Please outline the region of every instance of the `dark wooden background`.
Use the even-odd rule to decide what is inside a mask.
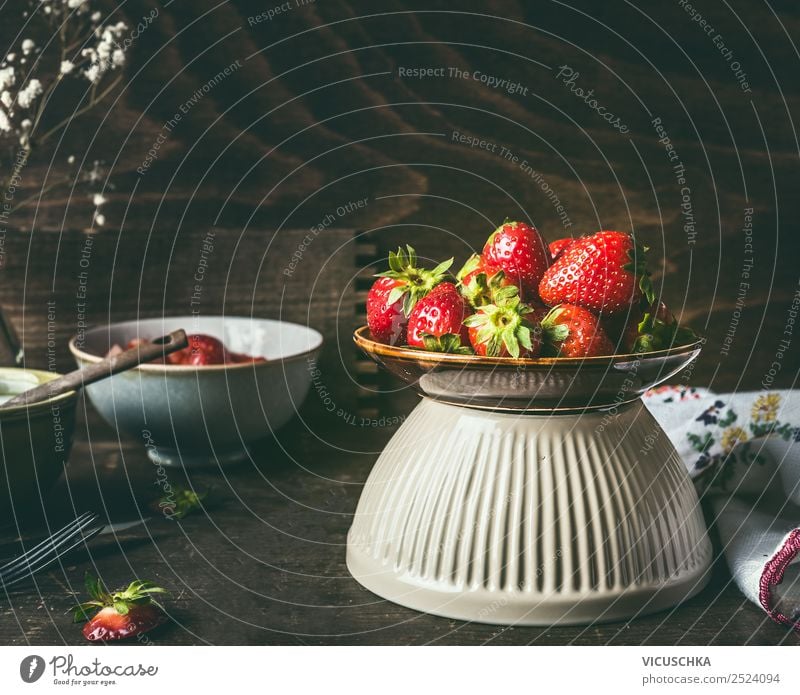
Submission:
[[[559,197],[576,234],[609,227],[633,231],[649,246],[658,287],[674,310],[709,339],[691,382],[719,390],[759,389],[783,337],[792,338],[773,386],[792,387],[800,369],[800,333],[783,335],[800,275],[798,100],[800,10],[794,2],[694,2],[732,53],[729,61],[678,2],[381,2],[316,0],[256,23],[254,17],[282,3],[239,0],[128,0],[117,9],[131,27],[156,9],[159,17],[133,43],[123,83],[99,109],[81,118],[36,153],[23,175],[24,194],[36,196],[67,170],[67,157],[104,162],[108,177],[94,184],[43,192],[37,204],[13,214],[0,275],[0,299],[24,339],[28,365],[47,365],[47,301],[55,299],[57,367],[72,367],[65,341],[76,329],[75,291],[87,234],[93,234],[88,322],[185,312],[202,240],[211,229],[217,240],[202,310],[304,320],[326,332],[325,385],[350,416],[407,413],[414,399],[358,361],[349,340],[371,272],[392,247],[411,241],[425,258],[465,257],[506,217],[529,219],[551,240],[564,234],[547,187]],[[166,642],[286,641],[286,633],[313,635],[306,641],[379,641],[408,642],[443,641],[777,643],[788,637],[741,597],[718,567],[717,595],[697,597],[688,613],[608,629],[512,631],[457,626],[372,600],[345,573],[342,544],[361,484],[394,426],[351,427],[312,394],[302,421],[289,427],[258,470],[221,487],[250,491],[264,506],[255,522],[223,491],[219,525],[228,534],[254,523],[250,544],[264,538],[263,557],[251,571],[238,551],[225,556],[241,584],[258,587],[265,562],[271,566],[264,594],[288,597],[249,615],[258,627],[243,631],[242,613],[254,610],[248,599],[221,593],[218,577],[193,575],[192,547],[226,542],[204,518],[186,519],[186,538],[166,540],[173,580],[228,612],[218,631],[196,607],[185,610],[193,631],[167,634]],[[139,448],[117,439],[87,410],[69,469],[91,481],[90,454],[108,479],[135,468],[145,490],[152,489],[152,473]],[[54,619],[38,617],[36,597],[20,599],[3,641],[72,641],[75,636]],[[652,122],[659,117],[685,167],[695,227],[693,245],[683,228],[680,186]],[[628,127],[627,134],[614,129],[555,76],[563,64],[580,73],[575,82]],[[319,224],[326,226],[290,278],[282,272],[304,234]],[[143,168],[149,149],[199,90],[202,94],[167,134],[151,166]],[[125,550],[131,567],[157,572],[149,547]],[[92,228],[91,192],[108,197],[103,229]],[[514,95],[472,78],[476,71],[521,85]],[[64,89],[51,110],[53,122],[74,107],[75,93]],[[447,77],[402,78],[400,68],[444,68]],[[454,141],[454,132],[487,141],[494,153]],[[752,255],[743,231],[745,208],[753,208]],[[730,65],[738,61],[752,91],[743,91]],[[0,38],[9,39],[17,30],[10,20],[0,26]],[[518,165],[524,158],[542,178],[535,180]],[[350,404],[379,387],[388,395]],[[735,319],[741,281],[750,283]],[[79,562],[67,574],[78,582],[83,569]],[[287,580],[291,572],[306,576],[301,586]],[[468,72],[466,79],[449,77],[450,68]],[[366,602],[372,607],[356,613],[345,608]],[[518,158],[517,164],[500,155],[501,146]],[[722,353],[724,337],[733,331],[730,349]],[[109,571],[127,579],[109,559]],[[297,474],[311,460],[318,468]],[[266,540],[262,519],[272,519]],[[230,76],[214,80],[229,65]]]
[[[651,246],[654,267],[668,302],[710,340],[692,380],[719,389],[758,388],[776,350],[798,280],[797,114],[800,12],[792,2],[701,3],[696,6],[733,53],[730,62],[679,3],[575,2],[410,3],[312,2],[256,24],[254,16],[273,7],[269,3],[239,2],[130,0],[118,9],[132,27],[155,9],[160,14],[132,45],[125,83],[98,110],[83,117],[36,155],[24,174],[26,192],[35,193],[60,174],[70,154],[104,161],[108,170],[105,232],[176,240],[179,259],[184,236],[216,226],[230,235],[248,234],[258,249],[283,230],[309,228],[333,212],[333,226],[354,229],[376,241],[378,254],[410,240],[424,256],[467,256],[505,216],[530,219],[551,239],[563,230],[552,202],[532,178],[499,155],[452,141],[454,130],[498,145],[527,160],[564,204],[575,234],[606,227],[632,230]],[[42,236],[89,228],[92,202],[82,193],[61,189],[43,195],[41,203],[17,214],[12,224],[32,237],[27,257],[8,258],[6,263],[36,269],[26,277],[29,286],[50,281],[36,259]],[[688,245],[680,210],[680,187],[651,121],[659,116],[685,167],[696,226],[696,244]],[[511,95],[473,79],[399,77],[399,68],[456,68],[518,82],[528,93]],[[754,207],[752,270],[742,312],[728,355],[719,353],[731,325],[746,252],[743,228],[745,207]],[[207,91],[169,133],[150,169],[137,173],[159,133],[196,91],[237,60],[242,65]],[[625,135],[606,123],[555,76],[562,64],[581,73],[576,81],[630,129]],[[799,367],[797,337],[775,384],[791,386]],[[24,290],[16,282],[0,284],[0,301],[19,308]],[[744,92],[730,67],[738,60],[753,92]],[[335,215],[338,207],[365,198],[367,205],[354,213]],[[270,311],[269,300],[260,297],[256,310]],[[63,92],[63,109],[70,109],[72,93]],[[159,265],[160,259],[148,253],[144,262]],[[40,330],[38,315],[25,330]]]

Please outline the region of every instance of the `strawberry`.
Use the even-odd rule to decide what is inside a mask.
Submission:
[[[551,262],[550,253],[547,246],[536,229],[522,222],[507,221],[492,233],[484,246],[481,256],[486,267],[503,270],[512,283],[518,287],[520,295],[527,301],[538,298],[538,286],[543,275]]]
[[[644,258],[647,248],[637,245],[629,234],[615,231],[600,231],[595,234],[575,240],[546,271],[539,285],[539,296],[549,307],[561,304],[575,304],[605,316],[625,312],[644,297],[648,305],[656,300]]]
[[[618,321],[606,321],[606,329],[609,335],[618,335],[617,349],[622,352],[635,353],[646,352],[663,349],[676,345],[681,345],[693,342],[697,339],[696,333],[689,328],[680,326],[672,313],[663,301],[630,314],[620,334]]]
[[[100,580],[87,572],[85,579],[85,586],[91,600],[75,606],[72,610],[75,623],[87,619],[82,631],[87,640],[94,641],[103,641],[118,640],[144,633],[162,624],[166,619],[162,606],[153,598],[153,594],[168,594],[166,590],[149,582],[137,580],[131,583],[126,589],[113,592],[109,592]]]
[[[504,287],[495,294],[495,303],[482,306],[464,321],[469,330],[469,340],[477,355],[493,357],[535,357],[539,354],[540,344],[539,328],[532,323],[530,315],[534,313],[534,309],[519,300],[517,287]]]
[[[551,242],[548,247],[554,262],[558,258],[563,251],[574,243],[575,238],[571,237],[565,237]]]
[[[463,321],[471,312],[470,308],[466,301],[461,295],[455,285],[449,282],[443,282],[435,287],[428,295],[419,300],[409,316],[407,330],[407,344],[413,347],[426,348],[425,337],[430,336],[436,338],[449,334],[460,335],[464,344],[468,344],[468,330],[463,325]]]
[[[507,277],[503,271],[487,266],[479,255],[473,254],[456,276],[459,281],[459,288],[462,295],[473,308],[493,303],[495,292],[502,287],[513,286],[511,279]]]
[[[583,307],[567,304],[563,304],[552,309],[543,319],[541,325],[545,347],[544,351],[549,355],[563,357],[588,357],[614,354],[614,347],[601,325],[598,317]]]
[[[446,272],[453,262],[452,258],[429,270],[416,267],[417,257],[413,248],[407,244],[405,252],[402,248],[389,254],[389,270],[378,274],[378,278],[369,291],[366,302],[367,322],[373,339],[379,342],[394,344],[405,342],[406,329],[409,315],[419,299],[423,298],[438,284],[444,280]]]

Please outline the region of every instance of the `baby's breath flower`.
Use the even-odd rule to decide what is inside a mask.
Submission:
[[[8,63],[10,63],[14,61],[16,57],[16,53],[8,53],[5,59]]]
[[[67,159],[67,161],[69,164],[73,164],[75,161],[75,157],[74,155],[70,155]]]
[[[6,113],[0,108],[0,131],[5,132],[9,132],[11,129],[11,123]]]
[[[14,66],[10,66],[5,68],[0,68],[0,89],[5,89],[8,87],[13,86],[16,80],[15,71]]]
[[[23,54],[26,55],[30,54],[35,48],[35,43],[30,39],[23,39],[21,46]]]
[[[13,98],[11,94],[8,90],[3,90],[0,94],[0,103],[7,108],[10,108],[13,102]]]
[[[69,60],[63,60],[60,65],[60,73],[64,75],[70,74],[74,70],[75,66],[73,62]]]
[[[27,108],[31,106],[33,102],[42,92],[42,86],[39,80],[34,78],[28,81],[27,85],[22,89],[19,92],[17,96],[17,103],[22,108]]]
[[[95,193],[92,198],[93,205],[96,207],[102,206],[108,200],[100,193]]]

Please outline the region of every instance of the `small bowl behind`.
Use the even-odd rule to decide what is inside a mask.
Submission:
[[[18,406],[0,410],[0,507],[0,525],[14,523],[27,516],[34,504],[47,494],[62,472],[68,458],[72,442],[77,392],[73,391],[30,406]],[[28,389],[59,377],[57,373],[19,368],[0,368],[0,403]]]
[[[210,317],[182,316],[116,323],[90,329],[70,341],[70,349],[80,367],[100,360],[113,344],[124,346],[133,338],[152,339],[182,327],[189,333],[203,333],[219,338],[231,350],[267,358],[267,362],[214,365],[200,367],[146,364],[86,387],[90,400],[106,421],[118,430],[136,437],[145,445],[149,457],[156,463],[190,467],[231,463],[247,459],[247,445],[272,433],[287,422],[301,405],[310,387],[311,377],[309,362],[320,350],[323,338],[317,331],[301,325],[274,320],[239,317]]]

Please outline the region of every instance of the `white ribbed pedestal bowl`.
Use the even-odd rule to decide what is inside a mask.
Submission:
[[[576,624],[625,619],[671,607],[693,595],[705,585],[712,557],[698,500],[683,465],[669,440],[637,396],[645,389],[664,380],[689,363],[699,352],[698,344],[640,356],[619,356],[586,360],[496,360],[431,353],[376,344],[360,328],[355,341],[371,355],[426,395],[382,452],[364,488],[348,537],[347,566],[354,578],[376,594],[404,606],[450,618],[500,624],[535,625]]]

